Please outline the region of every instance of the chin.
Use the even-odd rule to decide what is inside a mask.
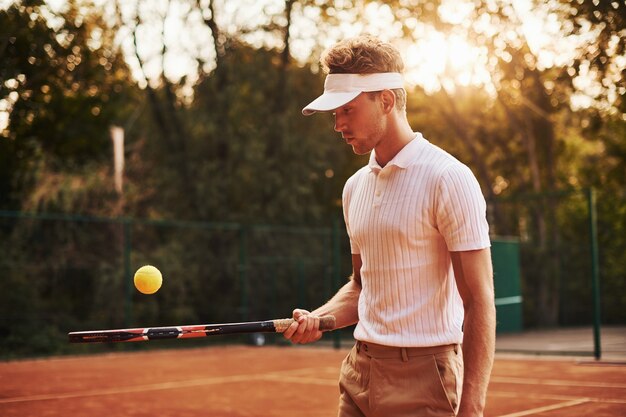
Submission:
[[[365,155],[370,153],[371,151],[371,149],[362,148],[358,148],[354,146],[353,147],[353,153],[357,155]]]

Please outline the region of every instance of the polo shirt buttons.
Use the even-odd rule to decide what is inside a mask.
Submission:
[[[376,175],[374,194],[373,206],[377,207],[381,205],[382,201],[382,195],[387,182],[388,172],[389,171],[379,170]]]

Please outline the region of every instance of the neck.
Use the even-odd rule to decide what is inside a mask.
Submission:
[[[390,117],[388,127],[384,133],[384,137],[379,142],[375,149],[377,163],[382,167],[383,167],[401,151],[409,142],[415,138],[415,134],[411,128],[405,115],[397,115]]]

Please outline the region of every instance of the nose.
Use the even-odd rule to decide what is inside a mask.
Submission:
[[[345,130],[345,119],[341,117],[336,113],[335,112],[334,119],[335,117],[334,124],[334,130],[337,132],[341,132]]]

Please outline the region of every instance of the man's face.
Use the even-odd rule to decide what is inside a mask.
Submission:
[[[378,144],[383,136],[384,130],[384,120],[379,96],[378,95],[373,99],[366,93],[362,93],[353,100],[343,106],[336,109],[333,113],[335,120],[334,130],[341,134],[346,143],[352,146],[354,153],[360,155],[366,154],[373,150]]]

